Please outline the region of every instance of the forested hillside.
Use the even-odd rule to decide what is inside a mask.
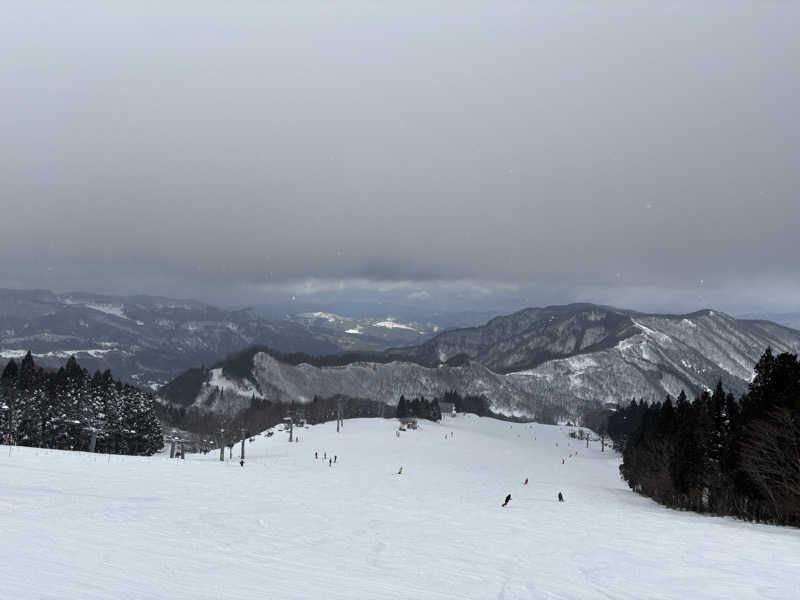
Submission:
[[[38,367],[29,351],[19,364],[12,359],[5,367],[0,378],[0,440],[7,444],[122,454],[149,455],[163,448],[162,434],[151,393],[114,380],[110,371],[96,372],[93,376],[79,365],[74,356],[69,358],[65,365],[57,370]]]
[[[608,418],[608,432],[617,448],[623,451],[622,475],[632,489],[671,507],[734,516],[750,520],[800,525],[800,364],[796,355],[786,353],[776,356],[768,349],[755,367],[755,375],[748,392],[738,400],[719,383],[713,393],[703,393],[691,403],[682,392],[675,402],[668,396],[663,403],[651,404],[633,402]]]

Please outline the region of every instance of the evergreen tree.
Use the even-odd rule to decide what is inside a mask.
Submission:
[[[419,417],[421,410],[420,398],[415,398],[410,402],[409,409],[410,416],[415,418]]]
[[[0,378],[0,417],[4,422],[0,424],[0,439],[5,443],[11,444],[16,443],[17,431],[22,411],[20,404],[17,386],[18,380],[19,369],[16,361],[12,358],[6,365]]]
[[[434,398],[431,403],[430,414],[429,418],[433,421],[440,421],[442,418],[442,414],[438,399]]]
[[[396,418],[405,418],[409,417],[409,409],[408,402],[402,394],[398,402],[396,413]]]

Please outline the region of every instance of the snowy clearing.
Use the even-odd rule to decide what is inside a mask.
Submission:
[[[301,442],[289,445],[282,431],[246,444],[247,464],[239,468],[237,445],[233,461],[218,462],[218,453],[172,461],[164,456],[138,458],[0,446],[0,598],[51,599],[148,599],[291,598],[359,599],[612,598],[793,598],[800,570],[800,531],[668,510],[629,491],[617,475],[618,458],[567,437],[568,427],[514,424],[462,415],[440,424],[422,422],[422,430],[396,433],[396,420],[347,420],[340,435],[332,423],[296,430]],[[337,465],[329,466],[322,453],[338,455]],[[499,506],[509,492],[513,498],[505,510]],[[566,496],[563,505],[555,500],[558,490]]]

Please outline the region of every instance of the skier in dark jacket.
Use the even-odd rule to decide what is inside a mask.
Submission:
[[[558,495],[558,500],[559,502],[563,502],[564,501],[563,496],[561,492],[559,492]]]
[[[504,503],[500,506],[502,507],[506,507],[510,501],[511,499],[511,494],[508,494],[505,499]]]

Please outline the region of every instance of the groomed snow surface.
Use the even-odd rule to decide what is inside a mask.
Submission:
[[[334,422],[299,430],[300,442],[290,445],[284,432],[246,444],[246,467],[238,466],[238,446],[233,461],[219,462],[217,453],[180,460],[95,455],[0,446],[0,599],[317,599],[796,598],[800,581],[800,531],[669,510],[629,491],[618,475],[618,457],[567,437],[568,428],[516,424],[460,415],[439,425],[423,421],[422,430],[396,433],[396,420],[349,420],[337,435]],[[338,455],[337,464],[330,468],[322,453]],[[499,507],[508,492],[513,496],[508,508]],[[566,496],[563,504],[556,501],[558,490]]]

